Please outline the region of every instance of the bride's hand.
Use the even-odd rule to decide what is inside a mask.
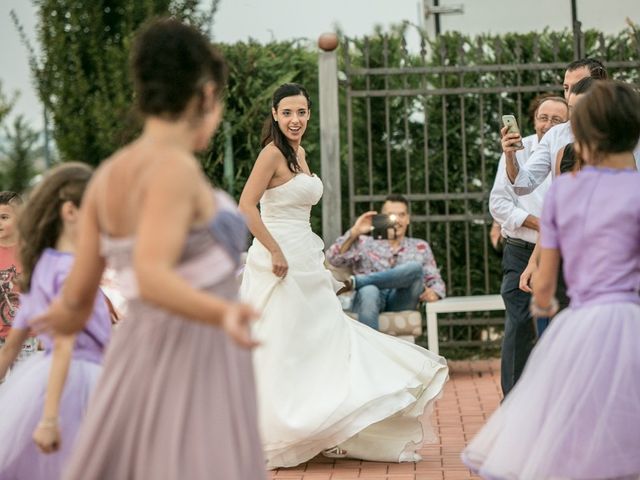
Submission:
[[[253,308],[245,304],[236,303],[229,306],[223,318],[222,327],[227,334],[240,346],[246,348],[253,348],[259,344],[251,337],[251,323],[260,316]]]
[[[271,254],[272,258],[272,270],[274,274],[278,277],[283,278],[285,277],[288,271],[288,264],[286,259],[282,251],[278,251]]]

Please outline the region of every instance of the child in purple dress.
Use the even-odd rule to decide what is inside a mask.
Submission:
[[[109,312],[104,297],[100,293],[95,301],[91,318],[84,329],[75,335],[39,336],[45,347],[44,355],[36,355],[17,367],[0,390],[0,478],[15,480],[56,479],[60,477],[64,463],[70,452],[91,392],[99,374],[103,350],[110,336],[111,325]],[[46,309],[59,292],[73,262],[79,206],[83,193],[92,173],[88,165],[69,163],[54,169],[33,192],[19,219],[18,226],[21,238],[20,254],[23,267],[23,296],[8,338],[19,346],[29,333],[28,320]],[[11,355],[5,355],[0,362],[0,377],[12,361]],[[38,452],[36,445],[43,451],[49,454]]]
[[[463,453],[463,461],[484,478],[499,479],[600,479],[639,478],[640,472],[640,352],[637,345],[640,334],[640,179],[632,153],[640,136],[640,96],[625,84],[603,81],[594,86],[572,112],[572,126],[575,137],[574,148],[585,164],[581,171],[563,175],[554,182],[545,199],[542,218],[541,240],[542,252],[540,267],[534,282],[532,313],[538,316],[552,316],[558,308],[554,298],[557,269],[561,256],[571,304],[551,324],[534,351],[519,383]]]

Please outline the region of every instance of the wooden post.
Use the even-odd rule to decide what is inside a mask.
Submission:
[[[335,50],[338,45],[338,36],[334,33],[326,33],[319,36],[318,43],[320,50],[318,63],[319,73],[319,101],[321,156],[321,175],[324,186],[322,217],[323,239],[327,246],[334,242],[336,238],[342,234],[341,217],[340,149],[339,134],[338,84],[337,77],[337,55]]]

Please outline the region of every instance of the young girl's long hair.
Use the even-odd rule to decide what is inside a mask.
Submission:
[[[279,149],[286,159],[289,170],[294,174],[300,172],[301,168],[298,163],[297,154],[289,143],[286,137],[279,127],[271,112],[265,120],[262,132],[261,145],[263,148],[269,143],[273,141],[274,145]],[[291,96],[303,95],[306,98],[308,109],[311,109],[311,101],[308,93],[304,87],[295,83],[287,83],[280,86],[274,93],[272,99],[272,108],[277,110],[279,104],[282,99]]]
[[[92,170],[88,165],[77,162],[69,162],[56,167],[47,173],[45,177],[33,190],[22,210],[18,222],[18,228],[20,239],[20,256],[22,265],[21,286],[23,292],[27,292],[30,287],[32,273],[38,260],[45,249],[54,247],[62,231],[63,225],[60,213],[61,206],[67,201],[71,201],[76,207],[80,207],[83,194],[92,174]]]

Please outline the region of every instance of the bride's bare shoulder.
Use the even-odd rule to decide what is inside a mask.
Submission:
[[[281,159],[285,158],[279,148],[274,145],[272,141],[270,143],[264,146],[258,155],[258,159],[262,158],[277,159]]]
[[[261,169],[276,170],[284,164],[285,162],[284,156],[280,150],[272,143],[265,145],[260,152],[255,162],[254,169],[256,168]]]

